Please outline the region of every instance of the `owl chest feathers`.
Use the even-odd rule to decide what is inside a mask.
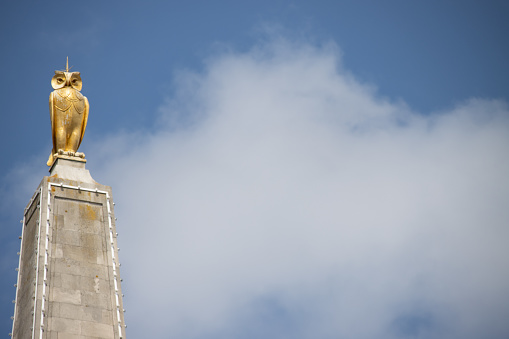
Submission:
[[[75,112],[80,115],[84,112],[85,108],[85,98],[80,92],[73,88],[69,87],[65,87],[60,89],[53,91],[54,99],[53,103],[54,107],[60,111],[65,112],[71,113],[71,114]]]

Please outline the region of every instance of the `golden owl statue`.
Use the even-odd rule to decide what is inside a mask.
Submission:
[[[76,157],[84,159],[84,154],[77,151],[82,141],[85,131],[88,119],[89,109],[89,103],[87,98],[80,93],[82,86],[82,81],[79,72],[69,72],[68,62],[67,64],[66,71],[56,71],[51,81],[51,84],[54,90],[50,95],[49,100],[49,105],[52,134],[53,148],[46,165],[51,166],[57,157],[60,155],[71,157]]]

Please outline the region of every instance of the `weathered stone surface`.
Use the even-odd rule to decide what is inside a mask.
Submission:
[[[50,297],[50,301],[53,301],[63,303],[69,303],[79,305],[81,305],[81,294],[79,290],[71,289],[65,289],[55,287],[51,289]]]
[[[42,332],[42,339],[72,339],[125,338],[123,312],[120,313],[120,323],[117,317],[117,308],[123,309],[121,294],[120,273],[116,265],[114,273],[112,253],[118,265],[115,222],[110,188],[94,182],[79,164],[70,170],[63,167],[64,162],[60,162],[53,167],[52,177],[45,177],[40,186],[41,194],[34,195],[33,203],[28,205],[25,214],[23,244],[13,337],[20,339],[32,337],[32,331],[38,339]],[[81,173],[77,178],[61,179],[60,174],[71,174],[77,171]],[[43,331],[41,332],[42,303],[44,303]],[[118,290],[115,292],[114,279],[117,280]],[[113,237],[113,250],[111,246],[110,231]],[[108,214],[108,203],[111,211],[111,221]],[[46,268],[46,285],[44,285],[44,272]],[[116,303],[116,292],[119,296],[119,304]],[[109,200],[101,191],[108,192]],[[45,247],[48,242],[47,261]],[[50,185],[50,183],[61,184],[65,186]]]
[[[103,319],[103,313],[104,309],[95,307],[82,307],[82,305],[76,305],[61,303],[59,306],[59,311],[58,316],[62,318],[66,318],[70,317],[85,321],[101,323],[109,325],[113,325],[111,318],[107,317]]]
[[[87,182],[94,183],[95,182],[91,176],[88,170],[85,169],[85,163],[81,161],[75,161],[62,158],[57,158],[50,169],[50,175],[58,175],[58,177],[63,178],[78,180],[83,182]]]
[[[80,265],[80,262],[78,261],[66,258],[65,258],[55,260],[55,264],[52,268],[53,272],[59,273],[88,276],[96,276],[96,275],[100,278],[107,279],[108,275],[108,267],[104,265],[92,264],[84,265]]]
[[[114,335],[112,326],[95,322],[82,322],[81,334],[100,338],[114,338]]]
[[[52,317],[52,318],[48,320],[48,325],[49,331],[53,331],[61,333],[72,334],[81,334],[81,322],[78,320],[63,318]]]

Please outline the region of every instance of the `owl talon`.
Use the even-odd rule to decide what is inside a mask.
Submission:
[[[80,152],[66,151],[60,149],[57,151],[59,152],[54,154],[54,157],[56,157],[59,155],[61,155],[73,157],[77,157],[84,158],[85,156],[85,154]]]

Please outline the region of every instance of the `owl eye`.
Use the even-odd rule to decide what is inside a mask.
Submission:
[[[58,78],[57,81],[59,83],[63,83],[64,81],[64,79],[60,78]]]

